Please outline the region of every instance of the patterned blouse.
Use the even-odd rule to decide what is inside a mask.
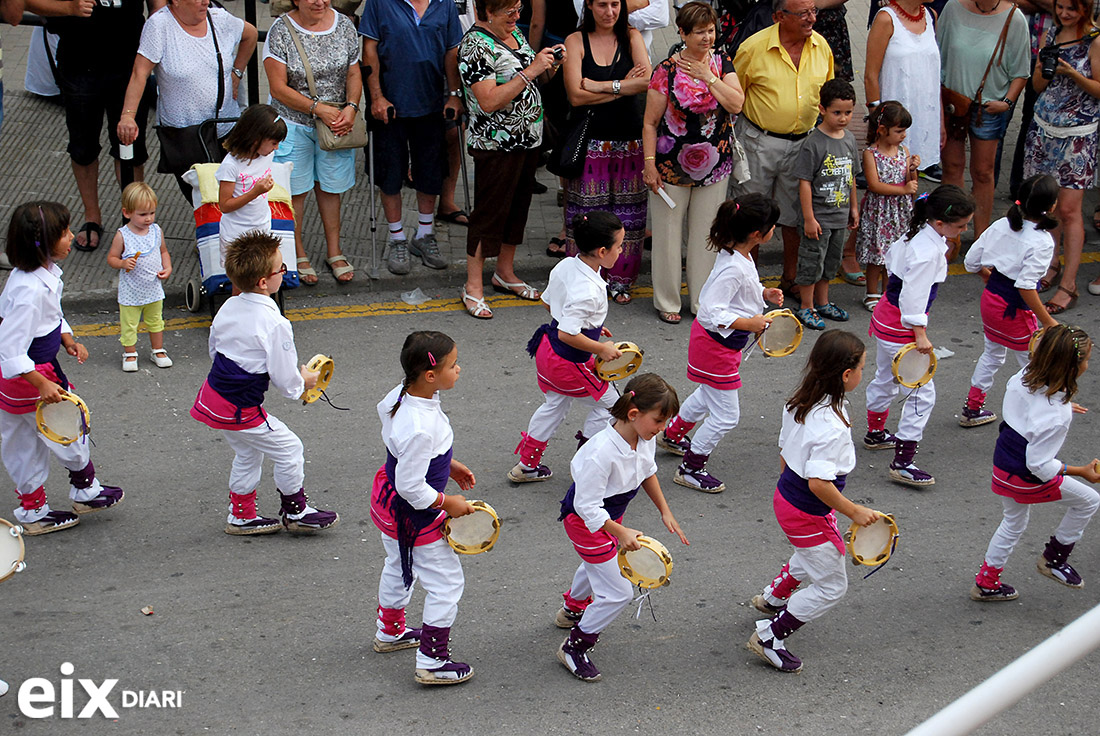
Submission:
[[[533,62],[535,53],[524,37],[516,30],[512,36],[520,46],[515,51],[476,27],[464,35],[458,51],[458,65],[470,118],[468,140],[469,147],[480,150],[515,151],[540,147],[542,139],[543,105],[537,84],[526,84],[523,90],[503,108],[492,113],[482,110],[471,88],[477,83],[492,78],[498,85],[507,83]]]

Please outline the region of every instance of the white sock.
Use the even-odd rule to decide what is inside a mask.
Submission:
[[[417,233],[415,237],[419,239],[433,234],[433,215],[429,214],[419,213]]]
[[[403,229],[403,225],[401,221],[393,222],[388,223],[389,229],[389,241],[403,241],[407,239]]]

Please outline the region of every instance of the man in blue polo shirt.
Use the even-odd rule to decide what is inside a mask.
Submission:
[[[372,70],[366,79],[374,125],[374,173],[382,193],[383,210],[389,225],[389,250],[385,265],[394,274],[407,274],[410,269],[409,253],[420,258],[426,267],[441,269],[447,266],[433,234],[433,218],[446,170],[444,117],[456,117],[462,111],[456,50],[463,36],[454,0],[365,0],[359,32],[364,37],[363,63]],[[402,226],[401,185],[410,160],[419,213],[417,233],[409,242]]]

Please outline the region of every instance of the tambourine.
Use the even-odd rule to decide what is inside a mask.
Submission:
[[[846,546],[851,554],[853,564],[877,567],[886,563],[896,547],[899,531],[893,515],[876,512],[880,515],[870,526],[862,527],[853,522],[845,535]]]
[[[457,518],[449,518],[444,522],[443,533],[449,545],[458,553],[472,555],[486,552],[494,546],[499,536],[500,528],[500,520],[494,509],[486,502],[480,500],[468,501],[475,510],[471,513]]]
[[[892,371],[896,381],[903,386],[910,388],[918,388],[930,382],[937,371],[937,360],[934,352],[923,354],[918,351],[915,342],[904,345],[895,355],[892,361]]]
[[[0,583],[16,573],[24,570],[26,566],[24,561],[25,549],[24,542],[22,538],[22,527],[13,524],[0,517]]]
[[[667,548],[660,542],[650,537],[638,536],[641,549],[629,551],[619,546],[617,561],[623,576],[633,584],[644,589],[651,589],[667,585],[670,581],[670,576],[673,566],[672,558]]]
[[[321,354],[317,354],[310,359],[306,366],[307,370],[319,372],[318,380],[314,388],[306,390],[300,397],[304,404],[310,404],[319,399],[332,380],[334,369],[334,361],[328,356]]]
[[[620,357],[612,360],[606,361],[597,358],[595,368],[597,375],[604,381],[616,381],[633,375],[642,366],[644,351],[632,342],[623,341],[614,345],[621,353]]]
[[[772,320],[761,335],[759,341],[762,352],[769,357],[784,357],[794,352],[800,344],[803,336],[803,325],[790,309],[782,309],[772,311],[764,315]]]
[[[1032,335],[1029,340],[1028,347],[1028,355],[1029,359],[1033,357],[1042,339],[1046,327],[1039,327]]]
[[[90,429],[90,413],[84,401],[70,391],[63,391],[61,395],[62,400],[56,403],[48,403],[40,399],[36,406],[36,422],[38,430],[48,439],[63,445],[69,445],[79,440],[88,434]]]

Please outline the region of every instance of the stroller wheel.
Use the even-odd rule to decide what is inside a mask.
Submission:
[[[202,297],[203,291],[201,281],[197,278],[191,278],[186,282],[185,291],[185,304],[188,310],[193,313],[199,312],[202,307]]]

